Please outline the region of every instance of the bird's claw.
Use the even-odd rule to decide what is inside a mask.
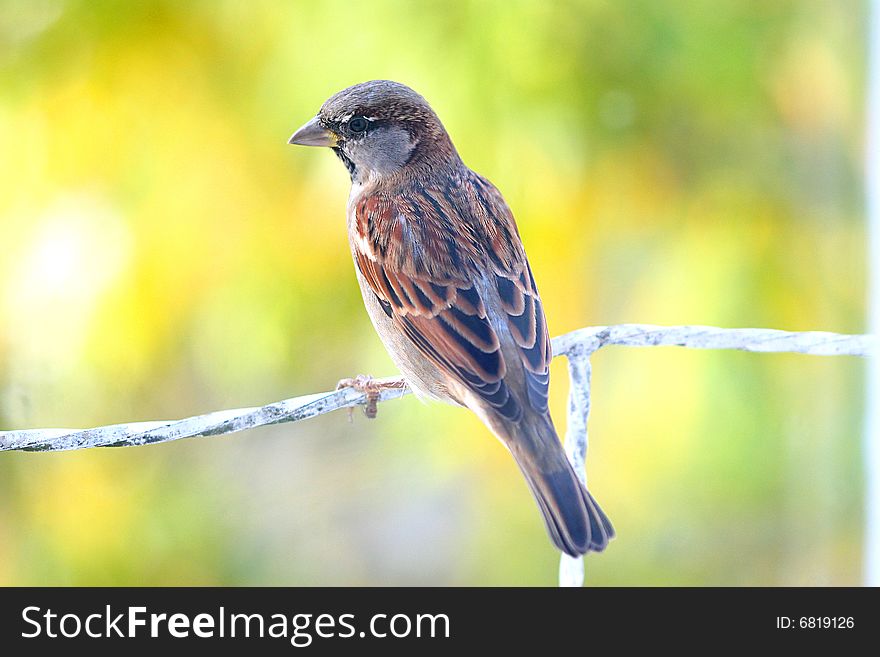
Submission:
[[[382,379],[376,379],[369,375],[365,375],[361,374],[353,378],[346,378],[341,380],[337,383],[336,390],[347,388],[352,388],[366,395],[366,403],[364,408],[364,412],[367,418],[374,419],[377,415],[377,406],[380,394],[383,390],[392,389],[400,389],[405,387],[405,383],[401,377]],[[349,409],[349,419],[351,419],[352,409]]]

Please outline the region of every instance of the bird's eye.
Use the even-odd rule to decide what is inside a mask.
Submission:
[[[368,125],[368,121],[363,117],[354,117],[348,122],[348,126],[349,130],[353,133],[361,133],[367,130]]]

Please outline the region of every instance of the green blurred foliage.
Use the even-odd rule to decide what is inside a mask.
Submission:
[[[197,1],[0,0],[0,428],[80,426],[188,415],[328,389],[344,375],[394,372],[361,307],[345,237],[346,172],[329,153],[285,146],[286,139],[334,91],[364,79],[393,78],[419,89],[442,117],[466,162],[499,185],[518,218],[554,334],[587,325],[627,322],[685,323],[859,332],[863,329],[866,261],[860,192],[865,7],[862,2],[710,0],[668,1]],[[510,456],[467,411],[408,399],[381,407],[377,422],[343,413],[223,438],[144,448],[0,456],[0,584],[554,584],[557,558]],[[597,584],[854,584],[860,572],[862,366],[853,359],[655,349],[608,349],[595,356],[589,473],[592,490],[616,524],[618,538],[603,555],[588,557],[588,581]],[[552,405],[559,426],[564,425],[566,366],[555,362]]]

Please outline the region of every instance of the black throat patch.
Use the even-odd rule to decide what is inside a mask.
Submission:
[[[354,181],[356,172],[356,168],[354,162],[349,158],[345,155],[341,148],[337,147],[333,147],[332,149],[340,160],[342,161],[349,173],[352,181]]]

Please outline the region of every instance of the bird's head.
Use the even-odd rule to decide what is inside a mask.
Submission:
[[[378,80],[361,83],[342,90],[325,101],[317,115],[294,133],[288,143],[297,145],[330,147],[345,164],[353,181],[381,180],[406,172],[429,171],[461,162],[441,122],[424,98],[405,85],[390,81]]]

